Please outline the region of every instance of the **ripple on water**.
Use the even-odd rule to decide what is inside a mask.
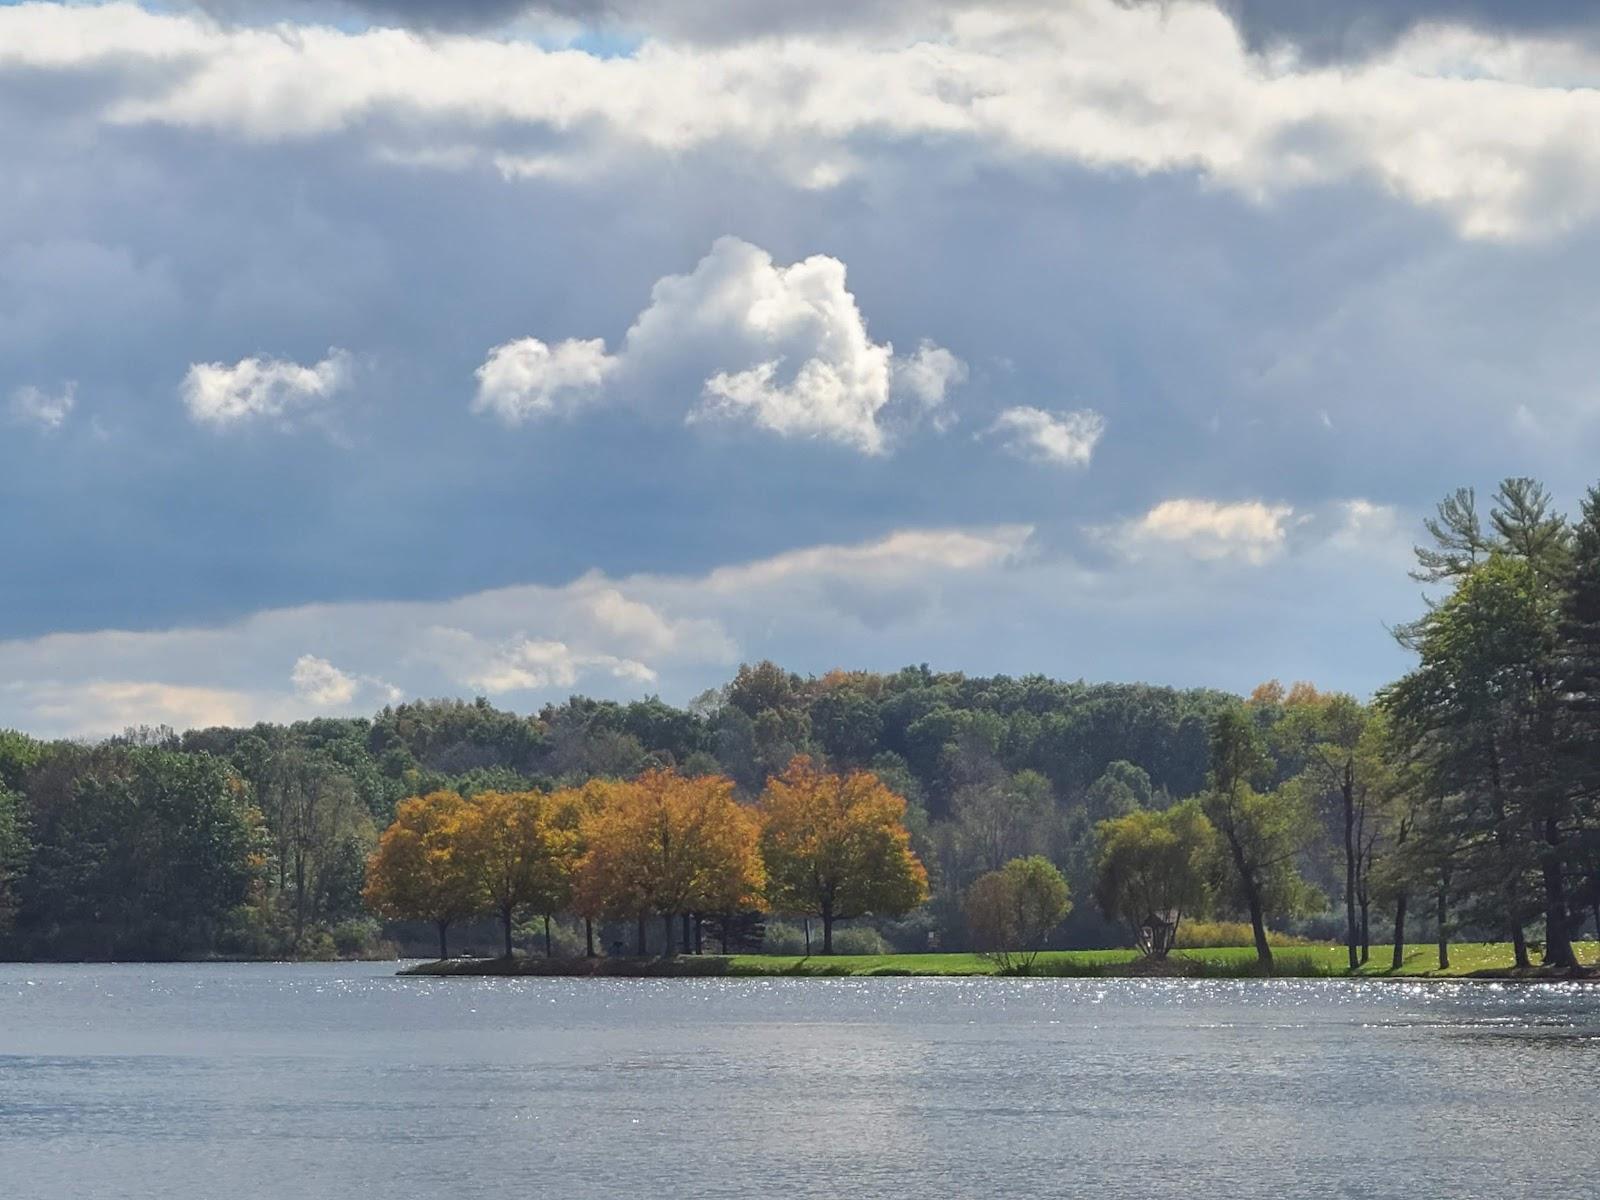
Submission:
[[[387,1197],[797,1195],[1128,1196],[1547,1195],[1552,1182],[1589,1171],[1587,1117],[1600,1097],[1600,993],[1580,988],[1427,983],[1366,986],[1330,981],[992,979],[396,980],[391,964],[291,966],[0,967],[0,1160],[35,1200],[104,1195],[184,1199],[372,1194],[376,1179]]]

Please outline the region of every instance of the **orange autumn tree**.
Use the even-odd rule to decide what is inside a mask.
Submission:
[[[696,915],[715,914],[725,918],[761,905],[767,877],[760,849],[761,824],[758,815],[735,799],[733,781],[721,776],[707,776],[682,780],[678,797],[683,829],[690,835],[687,861],[688,877],[682,912]]]
[[[551,795],[557,823],[573,832],[573,871],[570,893],[572,911],[584,920],[587,958],[595,958],[594,923],[598,919],[633,916],[636,910],[616,911],[606,864],[592,863],[587,867],[590,834],[599,814],[616,802],[620,794],[632,785],[615,779],[594,778],[580,786],[561,789]]]
[[[585,814],[579,830],[585,849],[579,868],[575,896],[579,912],[590,917],[635,917],[638,921],[638,953],[645,954],[644,922],[652,912],[662,917],[667,953],[673,953],[673,918],[708,911],[724,911],[754,903],[763,885],[758,823],[733,797],[733,783],[720,777],[685,778],[670,771],[649,771],[629,784],[610,784],[599,796],[600,803]]]
[[[636,836],[644,815],[638,788],[632,783],[597,779],[584,787],[575,798],[581,810],[577,835],[583,848],[574,881],[574,909],[588,921],[636,918],[638,923],[638,955],[645,955],[645,921],[651,902],[649,867]]]
[[[468,803],[456,792],[440,791],[400,802],[393,823],[384,831],[368,863],[363,898],[371,912],[390,919],[431,921],[437,926],[441,959],[448,957],[447,930],[453,922],[472,916],[485,906],[482,879],[464,847],[463,827],[468,815]]]
[[[821,918],[823,925],[823,954],[831,954],[834,921],[872,914],[902,915],[928,898],[927,872],[912,850],[904,821],[906,803],[870,772],[827,773],[802,756],[793,759],[783,774],[770,779],[758,803],[763,817],[761,844],[768,878],[767,893],[772,910]]]
[[[480,880],[482,895],[499,916],[503,925],[505,957],[512,958],[514,913],[520,908],[532,908],[546,920],[546,954],[550,954],[549,917],[565,908],[569,900],[577,836],[574,828],[562,826],[559,810],[548,795],[539,791],[513,792],[486,791],[475,796],[465,808],[460,829],[460,851]]]

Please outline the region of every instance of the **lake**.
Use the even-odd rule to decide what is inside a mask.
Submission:
[[[290,1198],[882,1196],[1307,1197],[1570,1196],[1593,1180],[1600,1099],[1600,988],[1416,983],[935,979],[697,980],[399,979],[393,964],[0,966],[0,1188],[18,1200]]]

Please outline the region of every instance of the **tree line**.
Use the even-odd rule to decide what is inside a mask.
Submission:
[[[1418,903],[1431,924],[1440,968],[1448,967],[1450,937],[1459,931],[1510,943],[1515,966],[1579,967],[1575,943],[1589,921],[1600,937],[1600,488],[1587,493],[1574,520],[1560,513],[1537,481],[1514,477],[1501,483],[1484,515],[1469,488],[1450,494],[1428,521],[1412,578],[1438,589],[1420,617],[1396,627],[1396,635],[1419,662],[1368,705],[1300,683],[1288,691],[1272,683],[1212,718],[1209,782],[1199,798],[1161,813],[1124,816],[1099,827],[1099,885],[1102,900],[1151,954],[1165,954],[1178,914],[1216,905],[1248,916],[1260,960],[1271,964],[1268,923],[1328,908],[1325,894],[1337,895],[1351,970],[1369,961],[1374,907],[1384,908],[1394,970],[1400,967]],[[1333,866],[1326,891],[1312,884],[1320,846]]]
[[[1135,942],[1158,956],[1193,934],[1195,916],[1241,919],[1264,961],[1284,933],[1345,942],[1352,966],[1369,961],[1373,942],[1437,941],[1442,962],[1453,938],[1510,940],[1518,961],[1569,965],[1585,922],[1600,919],[1600,843],[1594,722],[1600,721],[1600,501],[1592,493],[1568,520],[1532,480],[1506,480],[1482,511],[1470,490],[1450,495],[1427,525],[1415,572],[1431,599],[1395,627],[1417,666],[1368,702],[1305,685],[1263,684],[1250,694],[905,670],[801,676],[767,661],[745,665],[724,685],[679,708],[651,698],[624,704],[578,697],[523,715],[475,699],[394,704],[374,716],[195,730],[137,729],[99,743],[48,742],[0,731],[0,954],[12,957],[322,956],[378,951],[388,936],[414,946],[412,926],[373,919],[367,862],[396,818],[441,793],[476,811],[481,797],[539,795],[571,866],[588,858],[605,822],[636,810],[596,799],[653,784],[660,810],[760,812],[797,757],[832,777],[870,776],[904,803],[902,820],[929,894],[902,917],[875,916],[874,927],[896,949],[979,948],[988,942],[973,885],[1020,860],[1041,859],[1082,897],[1043,937],[1057,947]],[[727,898],[672,899],[672,885],[623,902],[593,893],[602,858],[566,872],[564,912],[616,925],[643,912],[696,912],[713,932]],[[759,862],[766,905],[776,874],[763,849]]]
[[[807,678],[765,662],[742,666],[730,682],[679,708],[653,698],[622,704],[579,697],[524,715],[478,700],[427,700],[389,706],[371,718],[329,718],[183,731],[143,726],[93,744],[0,731],[0,956],[15,958],[325,957],[383,951],[392,936],[416,950],[409,927],[383,926],[362,903],[365,862],[403,800],[436,792],[553,792],[665,768],[690,777],[722,775],[748,803],[798,754],[838,772],[870,771],[907,802],[906,824],[930,876],[933,899],[881,929],[894,946],[966,945],[961,896],[970,879],[1024,853],[1042,853],[1072,872],[1087,862],[1095,820],[1125,804],[1160,804],[1204,781],[1207,717],[1230,699],[1220,692],[939,673],[920,665],[889,674],[841,671]],[[1062,935],[1088,945],[1113,931],[1092,907],[1079,907]],[[157,882],[177,877],[207,882],[204,889],[167,889]],[[211,845],[191,836],[196,829],[212,831]]]
[[[832,773],[799,756],[768,782],[753,805],[739,802],[733,782],[724,776],[689,776],[656,768],[631,780],[601,779],[560,791],[483,792],[471,797],[440,790],[403,801],[368,863],[365,899],[374,911],[394,919],[427,921],[437,929],[440,958],[448,956],[447,932],[453,923],[490,912],[502,923],[505,957],[512,957],[516,913],[529,909],[544,920],[547,955],[552,915],[570,913],[584,921],[587,956],[595,956],[594,924],[605,920],[637,922],[636,954],[647,953],[646,920],[662,920],[666,954],[675,951],[674,922],[681,922],[682,950],[699,952],[708,917],[727,952],[729,926],[755,909],[819,919],[823,953],[832,953],[835,921],[870,915],[901,916],[927,898],[927,876],[904,825],[906,803],[869,772]]]

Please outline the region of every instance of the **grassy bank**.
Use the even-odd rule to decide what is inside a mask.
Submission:
[[[822,957],[748,955],[681,957],[669,959],[556,959],[532,958],[445,961],[408,967],[403,974],[443,976],[783,977],[962,976],[996,975],[999,969],[990,960],[966,952]],[[1400,971],[1390,971],[1391,948],[1374,946],[1372,961],[1351,975],[1347,967],[1347,952],[1343,946],[1309,946],[1275,950],[1275,974],[1281,977],[1384,979],[1407,978],[1467,978],[1510,975],[1513,961],[1510,943],[1463,943],[1451,946],[1451,967],[1439,972],[1435,948],[1431,943],[1408,946]],[[1204,978],[1249,978],[1260,974],[1254,950],[1246,946],[1175,951],[1166,965],[1156,969],[1139,961],[1135,950],[1046,951],[1037,958],[1030,974],[1042,977],[1105,977],[1163,975]],[[1594,964],[1600,947],[1591,941],[1578,946],[1580,961]]]

